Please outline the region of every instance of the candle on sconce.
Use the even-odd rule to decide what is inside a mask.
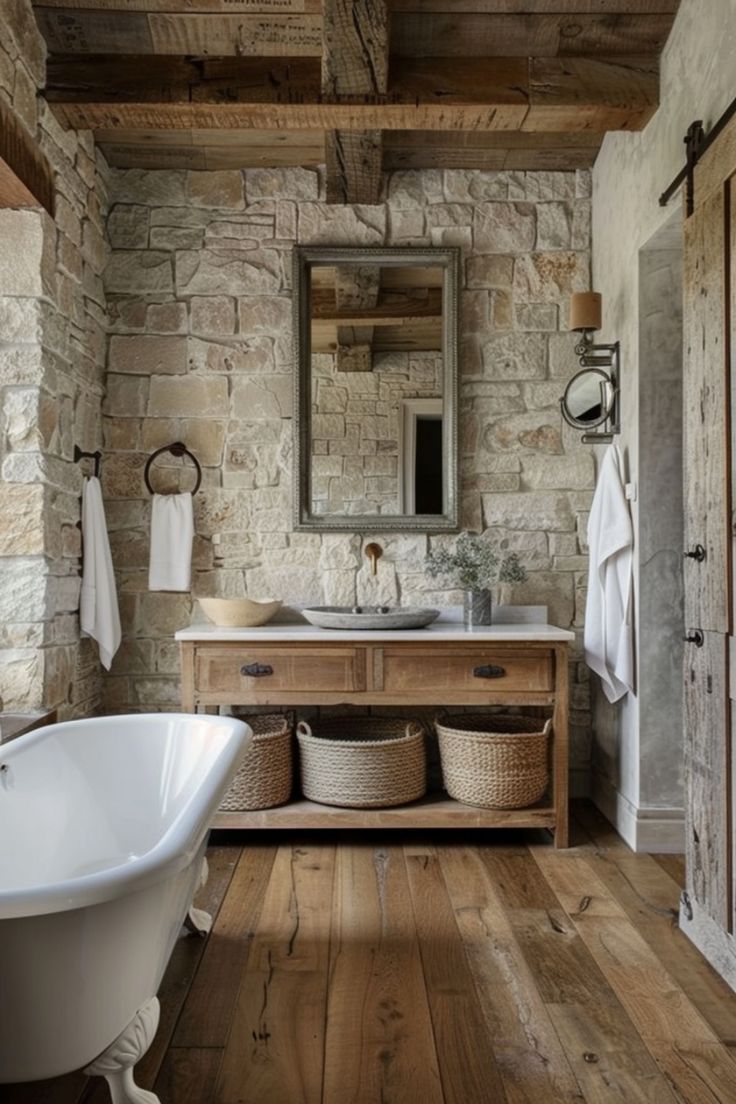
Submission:
[[[602,299],[600,293],[589,291],[591,292],[577,292],[572,294],[570,304],[569,329],[573,331],[596,331],[600,329],[602,324]]]

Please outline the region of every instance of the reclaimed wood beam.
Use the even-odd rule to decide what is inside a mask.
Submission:
[[[130,83],[123,101],[118,90],[111,91],[104,59],[86,60],[76,83],[71,66],[62,78],[52,60],[47,95],[61,124],[78,129],[209,130],[477,131],[600,132],[615,129],[642,129],[658,107],[658,63],[647,57],[604,59],[528,59],[524,58],[404,61],[394,69],[385,95],[345,96],[337,103],[324,99],[319,85],[311,85],[303,72],[295,90],[288,82],[271,84],[257,65],[255,74],[249,59],[231,59],[225,81],[180,82],[166,99],[160,99],[153,90],[162,84],[149,63],[150,79],[146,84],[144,60],[137,58],[138,69],[144,71],[138,84]]]
[[[30,134],[2,99],[0,99],[0,208],[29,207],[44,207],[53,218],[54,212],[54,197],[53,172],[49,163]]]
[[[324,0],[323,15],[323,45],[321,83],[321,95],[331,102],[340,102],[342,97],[385,96],[388,88],[389,32],[386,0]],[[373,128],[362,131],[332,130],[325,135],[326,157],[326,198],[328,203],[353,203],[374,204],[379,201],[381,182],[382,138],[380,129]]]

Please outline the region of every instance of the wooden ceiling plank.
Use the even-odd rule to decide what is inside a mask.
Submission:
[[[251,15],[290,14],[321,14],[321,0],[43,0],[34,7],[88,10],[135,12],[169,12],[191,14],[235,14],[239,13]]]
[[[316,13],[281,14],[223,13],[213,14],[193,12],[61,7],[35,6],[38,24],[52,52],[223,55],[272,57],[321,56],[323,34],[322,17]],[[459,12],[451,8],[450,12],[395,11],[391,20],[390,53],[400,57],[545,56],[580,56],[646,53],[659,55],[675,18],[671,12],[647,12],[610,14],[517,12],[513,13]],[[353,0],[357,12],[365,3],[374,8],[379,0]],[[342,0],[325,0],[326,5],[337,4]]]
[[[487,14],[545,14],[564,13],[598,14],[602,15],[676,13],[681,0],[388,0],[391,11],[450,14],[476,13]],[[321,14],[323,0],[42,0],[38,7],[84,10],[130,11],[229,14]]]
[[[391,130],[384,134],[384,155],[395,150],[419,148],[425,150],[434,148],[463,150],[473,153],[497,150],[550,148],[561,149],[566,147],[598,149],[605,134],[587,131],[577,132],[471,131],[427,131],[415,130],[409,131]]]
[[[0,98],[0,208],[29,207],[43,207],[54,217],[54,182],[52,169],[44,154],[39,150],[37,143],[4,101]]]
[[[321,89],[322,95],[334,101],[339,101],[344,97],[384,97],[388,89],[389,39],[388,13],[385,0],[323,0],[323,43]],[[326,199],[328,203],[374,204],[379,201],[381,187],[382,137],[380,129],[374,127],[366,130],[333,130],[327,133],[325,140],[326,164]]]
[[[672,26],[673,16],[667,13],[621,15],[617,16],[580,14],[488,14],[458,13],[453,9],[451,13],[395,12],[391,20],[391,53],[402,57],[533,56],[540,57],[606,55],[645,53],[659,55]]]
[[[447,169],[493,171],[572,170],[592,167],[598,150],[590,147],[532,148],[515,150],[446,147],[418,147],[404,150],[396,149],[384,150],[383,166],[386,171],[414,169]]]
[[[428,14],[432,13],[460,15],[466,13],[491,14],[597,14],[609,16],[621,14],[676,14],[681,0],[389,0],[389,6],[392,12],[414,12]],[[95,0],[82,0],[83,3],[93,4]],[[56,4],[66,0],[54,0]]]
[[[324,135],[322,131],[252,130],[210,130],[169,131],[119,128],[115,129],[98,129],[93,132],[98,144],[112,143],[117,145],[160,146],[169,145],[173,146],[190,145],[205,147],[209,146],[241,148],[310,148],[321,149],[324,157]]]
[[[187,14],[151,13],[148,17],[155,54],[168,54],[227,55],[271,57],[319,56],[321,52],[322,22],[320,15],[272,15],[268,16]]]
[[[197,14],[142,11],[59,8],[36,5],[35,12],[38,24],[51,52],[177,55],[224,55],[272,57],[321,56],[322,20],[319,14],[275,14],[269,15]]]

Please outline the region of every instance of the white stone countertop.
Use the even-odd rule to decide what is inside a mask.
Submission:
[[[437,620],[425,628],[406,630],[337,630],[318,628],[306,622],[270,622],[263,626],[251,628],[221,628],[209,623],[192,625],[175,633],[175,639],[179,641],[224,642],[337,642],[374,643],[378,641],[401,641],[423,643],[429,641],[485,641],[493,643],[512,642],[572,642],[575,638],[573,631],[536,621],[497,622],[489,626],[468,631],[464,627],[458,610],[452,608],[441,612]],[[527,607],[537,611],[541,607]]]

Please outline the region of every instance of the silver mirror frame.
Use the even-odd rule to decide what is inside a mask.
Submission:
[[[461,250],[457,247],[442,248],[362,247],[329,247],[316,245],[293,247],[293,289],[294,427],[293,526],[296,531],[377,533],[382,532],[428,532],[457,531],[459,527],[458,414],[458,313],[459,275]],[[311,367],[310,264],[337,264],[346,262],[367,263],[381,266],[416,265],[441,267],[446,271],[443,283],[443,455],[445,459],[443,477],[443,498],[446,508],[442,515],[316,515],[312,513],[311,474]]]
[[[616,397],[614,384],[610,374],[602,368],[591,366],[583,368],[574,374],[568,383],[560,401],[562,414],[566,422],[574,428],[586,430],[595,428],[605,423],[610,417],[613,411]],[[570,411],[568,404],[568,396],[575,382],[583,376],[590,374],[599,375],[606,389],[608,401],[606,405],[601,404],[602,414],[598,420],[588,421],[576,418]]]

